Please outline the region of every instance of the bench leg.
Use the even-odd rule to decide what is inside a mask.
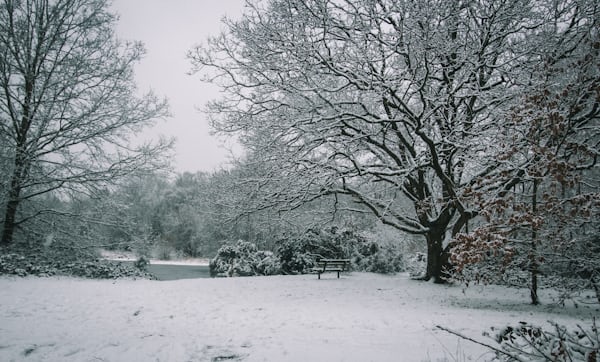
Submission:
[[[337,275],[338,280],[340,277],[340,273],[338,270]]]
[[[319,281],[320,280],[320,276],[321,274],[319,271],[318,276]]]

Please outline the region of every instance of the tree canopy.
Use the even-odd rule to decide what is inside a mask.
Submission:
[[[523,98],[547,80],[542,71],[551,57],[573,59],[581,49],[597,42],[598,5],[592,1],[547,2],[543,1],[464,1],[308,0],[274,0],[263,2],[248,1],[246,14],[239,21],[226,20],[226,30],[190,52],[189,56],[197,71],[222,88],[224,96],[207,106],[217,132],[237,134],[250,153],[249,159],[264,176],[254,180],[261,201],[285,209],[292,203],[308,201],[325,195],[346,194],[386,223],[406,232],[426,237],[429,261],[425,278],[442,282],[451,243],[460,232],[469,232],[469,222],[482,212],[473,195],[501,196],[524,179],[523,169],[506,163],[500,156],[522,130],[510,120]],[[597,100],[590,116],[597,121]]]

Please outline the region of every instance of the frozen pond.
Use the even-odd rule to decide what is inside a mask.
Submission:
[[[164,281],[169,280],[187,279],[200,278],[210,278],[209,267],[208,265],[191,265],[169,264],[159,263],[161,264],[154,264],[152,263],[147,266],[147,270],[151,273],[156,276],[158,280]],[[133,261],[123,261],[123,263],[133,264]]]

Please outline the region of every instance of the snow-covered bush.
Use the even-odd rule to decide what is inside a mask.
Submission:
[[[259,250],[255,244],[241,240],[234,244],[223,245],[218,251],[216,257],[211,260],[209,264],[210,272],[211,276],[243,276],[270,275],[279,274],[281,271],[281,266],[278,259],[274,256],[272,252]]]
[[[427,257],[425,253],[420,252],[416,252],[411,256],[406,259],[406,269],[411,277],[416,277],[424,275],[426,269]]]
[[[259,261],[257,265],[256,264],[256,269],[260,275],[274,275],[281,274],[281,263],[279,259],[273,252],[269,251],[258,251],[256,255],[257,255]]]
[[[226,244],[219,249],[216,256],[210,263],[211,276],[237,276],[287,274],[300,274],[309,272],[316,264],[317,260],[323,258],[343,258],[351,260],[351,266],[353,270],[381,273],[393,273],[405,270],[401,249],[392,244],[379,242],[349,229],[340,229],[335,226],[327,229],[317,230],[310,230],[299,236],[280,241],[274,253],[269,251],[258,250],[255,244],[239,240],[236,244]]]
[[[306,272],[314,266],[316,261],[316,256],[311,254],[309,250],[309,244],[305,238],[297,238],[295,239],[288,239],[280,241],[278,246],[276,252],[280,259],[282,272],[285,274],[297,274]]]
[[[376,252],[365,257],[355,256],[354,260],[356,265],[356,269],[363,271],[384,274],[391,274],[405,270],[404,260],[402,254],[394,246],[389,245],[387,246],[378,248]],[[360,257],[360,262],[358,262],[358,257]]]
[[[87,249],[79,248],[67,242],[56,242],[49,246],[17,244],[2,248],[0,252],[0,274],[24,276],[30,275],[41,276],[66,275],[99,279],[110,279],[124,277],[130,277],[153,278],[153,276],[144,271],[129,265],[99,259],[96,254]]]
[[[134,266],[139,269],[145,271],[147,270],[147,267],[150,263],[147,257],[143,256],[141,256],[134,262]]]
[[[98,279],[112,279],[124,277],[141,277],[153,279],[154,277],[147,273],[143,270],[121,263],[102,260],[94,260],[92,261],[85,261],[73,263],[66,266],[69,275]]]
[[[29,258],[17,252],[3,252],[0,256],[0,274],[4,274],[21,276],[23,277],[29,275],[50,276],[58,273],[58,269],[54,266],[50,264],[42,264],[38,262],[37,258]]]
[[[281,261],[282,271],[287,274],[305,273],[311,269],[319,258],[342,258],[351,259],[352,269],[362,271],[382,273],[392,273],[405,270],[401,250],[392,244],[385,244],[347,228],[334,227],[320,230],[310,230],[300,236],[280,242],[276,252]]]

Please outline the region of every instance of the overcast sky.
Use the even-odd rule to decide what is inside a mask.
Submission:
[[[218,91],[210,85],[201,82],[198,76],[186,75],[191,66],[184,54],[195,45],[204,42],[207,37],[218,33],[222,28],[221,18],[225,15],[236,18],[241,15],[244,0],[113,0],[113,9],[120,17],[116,33],[122,40],[139,40],[144,43],[147,51],[145,58],[136,67],[136,79],[141,90],[153,90],[159,95],[166,96],[169,100],[172,117],[165,122],[159,124],[146,136],[150,137],[158,135],[173,136],[177,138],[175,164],[175,170],[179,172],[211,171],[227,160],[229,146],[210,134],[207,118],[199,110],[207,101],[218,97]]]

